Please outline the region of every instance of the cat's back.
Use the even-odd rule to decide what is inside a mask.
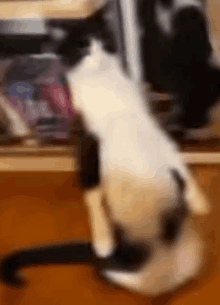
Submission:
[[[111,143],[112,149],[117,146],[121,148],[122,154],[125,148],[128,156],[130,150],[136,150],[137,160],[138,154],[146,157],[149,162],[151,158],[155,161],[155,151],[159,156],[163,149],[163,157],[167,158],[171,155],[175,154],[176,148],[172,141],[165,134],[154,120],[147,108],[147,96],[143,94],[140,85],[130,80],[123,71],[118,57],[108,53],[103,50],[102,45],[99,41],[93,40],[91,42],[90,52],[83,60],[76,69],[71,72],[69,78],[73,86],[74,98],[78,107],[84,113],[90,129],[107,141]],[[160,163],[158,157],[156,163]],[[124,147],[121,146],[124,141]]]
[[[91,49],[90,54],[86,56],[78,66],[78,67],[69,72],[68,76],[74,96],[74,106],[82,112],[91,123],[88,125],[104,130],[118,117],[125,116],[129,116],[131,113],[146,112],[143,97],[140,92],[140,87],[132,82],[125,74],[122,69],[120,62],[117,56],[109,54],[102,50],[101,46],[95,44]]]

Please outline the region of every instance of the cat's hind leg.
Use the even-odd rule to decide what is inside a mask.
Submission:
[[[104,190],[102,183],[101,174],[100,172],[101,168],[99,150],[99,142],[96,137],[90,134],[85,134],[81,139],[80,151],[79,155],[80,171],[79,175],[80,181],[79,181],[81,186],[84,191],[84,195],[85,203],[87,207],[89,215],[92,238],[93,243],[93,247],[96,253],[100,257],[104,257],[110,255],[114,251],[115,245],[112,228],[106,211],[103,204]]]

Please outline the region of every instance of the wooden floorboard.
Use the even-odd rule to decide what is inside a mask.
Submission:
[[[2,191],[1,195],[0,212],[1,245],[0,250],[1,255],[15,247],[67,239],[73,238],[86,239],[90,238],[90,235],[86,211],[82,202],[81,193],[78,188],[74,174],[68,173],[7,173],[0,173],[0,179]],[[91,304],[97,305],[101,304],[134,305],[138,304],[143,305],[149,304],[144,297],[132,294],[122,289],[117,289],[102,282],[98,279],[93,268],[86,266],[71,266],[55,266],[31,268],[25,271],[25,275],[29,282],[27,286],[19,290],[14,290],[2,285],[0,287],[0,305],[10,305],[44,305]]]
[[[219,261],[220,229],[219,225],[220,213],[220,165],[210,165],[198,166],[194,165],[192,168],[198,180],[210,198],[213,209],[211,215],[197,220],[199,230],[202,230],[207,240],[208,250],[210,254],[210,262],[207,266],[207,269],[198,281],[175,295],[166,295],[155,300],[131,293],[100,281],[92,268],[87,266],[55,266],[30,268],[24,271],[25,276],[28,281],[27,285],[21,289],[15,290],[0,284],[0,305],[52,305],[57,304],[62,305],[73,304],[108,305],[112,304],[123,305],[146,305],[150,304],[159,305],[165,304],[176,305],[206,304],[210,302],[218,305],[220,298],[218,292],[220,281],[220,265]],[[90,238],[89,224],[81,193],[77,185],[76,175],[72,173],[39,173],[28,172],[24,173],[0,172],[1,191],[0,214],[0,229],[1,233],[0,242],[0,256],[15,247],[26,246],[73,238],[86,239]]]

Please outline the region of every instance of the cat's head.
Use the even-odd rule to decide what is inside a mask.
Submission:
[[[91,44],[92,40],[99,41],[106,52],[113,53],[117,52],[117,48],[114,36],[108,24],[106,21],[105,12],[108,9],[105,7],[91,16],[85,19],[72,20],[72,19],[63,20],[59,19],[49,20],[46,24],[48,31],[54,45],[54,50],[57,55],[61,56],[63,62],[68,66],[72,67],[77,64],[90,52]]]

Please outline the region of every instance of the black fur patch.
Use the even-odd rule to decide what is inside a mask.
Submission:
[[[115,239],[117,247],[112,255],[106,260],[101,263],[103,264],[98,267],[110,270],[117,270],[134,272],[139,270],[149,259],[151,255],[151,250],[149,245],[139,242],[132,242],[128,240],[125,236],[123,229],[119,225],[115,225]]]
[[[180,174],[176,169],[171,169],[171,173],[173,178],[176,182],[178,186],[180,193],[181,195],[184,191],[186,186],[186,184],[183,178]]]
[[[95,257],[92,250],[91,243],[85,242],[76,242],[74,243],[63,243],[56,245],[49,245],[45,247],[35,247],[14,252],[14,253],[7,255],[2,259],[0,267],[0,274],[1,280],[8,284],[8,285],[20,287],[24,284],[24,280],[17,276],[17,271],[25,267],[32,266],[42,265],[67,264],[73,263],[78,264],[93,264],[95,261]]]
[[[52,29],[58,27],[66,32],[66,37],[57,44],[56,53],[62,56],[63,62],[69,66],[73,66],[79,63],[89,51],[89,47],[91,42],[91,37],[99,40],[103,43],[103,47],[106,51],[114,54],[117,50],[116,44],[114,36],[104,15],[106,10],[108,9],[108,5],[91,16],[85,19],[52,19],[47,22],[47,25],[52,32]]]
[[[180,206],[170,212],[165,213],[162,217],[162,229],[161,240],[166,243],[171,244],[175,242],[179,235],[181,231],[182,225],[184,221],[188,214],[188,210],[183,200],[182,204],[180,201]]]
[[[121,244],[112,256],[105,258],[101,258],[97,257],[92,248],[92,244],[89,242],[81,242],[76,240],[75,242],[69,243],[68,242],[55,245],[50,245],[43,247],[42,246],[27,248],[19,251],[15,251],[11,254],[7,254],[2,258],[0,268],[0,278],[5,284],[19,288],[25,283],[25,279],[20,278],[17,274],[17,271],[28,267],[42,265],[46,266],[60,264],[73,264],[80,265],[78,264],[91,265],[97,269],[99,276],[101,276],[100,271],[104,269],[121,270],[135,271],[139,269],[146,260],[149,255],[148,249],[146,246],[126,244]]]
[[[186,183],[182,176],[181,175],[178,170],[174,169],[171,169],[171,174],[173,178],[177,184],[178,188],[177,195],[178,204],[177,207],[166,212],[166,213],[162,215],[161,220],[162,226],[161,224],[162,231],[161,236],[161,240],[166,243],[171,244],[175,242],[179,235],[180,234],[182,225],[188,214],[188,209],[183,197],[184,191],[186,187]]]
[[[79,152],[79,167],[80,165],[79,182],[80,186],[84,189],[87,189],[92,188],[96,186],[100,183],[100,179],[99,158],[99,143],[96,137],[90,134],[85,134],[81,137],[80,141],[81,141]]]

